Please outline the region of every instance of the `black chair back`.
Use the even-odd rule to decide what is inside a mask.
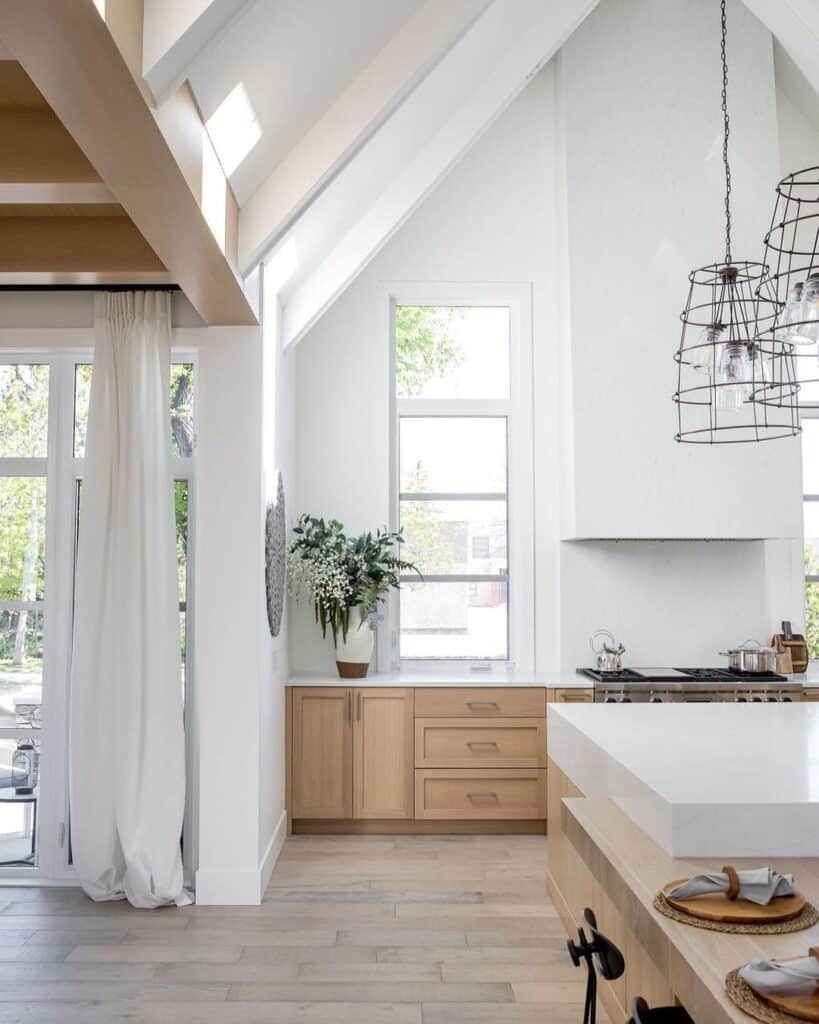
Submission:
[[[619,948],[598,929],[595,915],[591,909],[587,908],[584,911],[584,919],[593,937],[592,950],[599,973],[607,980],[615,980],[623,975],[625,968],[624,958]]]

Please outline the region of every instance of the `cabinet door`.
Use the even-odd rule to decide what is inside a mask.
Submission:
[[[390,688],[360,688],[355,691],[355,718],[353,734],[354,766],[354,817],[375,819],[396,818],[414,818],[413,701],[414,693],[412,689]]]
[[[292,771],[293,805],[292,817],[321,819],[348,818],[352,817],[352,689],[337,687],[296,687],[293,696],[293,764]]]

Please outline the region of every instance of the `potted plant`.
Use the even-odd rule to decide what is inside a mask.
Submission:
[[[313,603],[316,620],[326,638],[328,626],[332,634],[338,671],[341,678],[364,678],[367,673],[373,649],[373,632],[378,620],[377,608],[390,589],[399,589],[399,573],[409,571],[421,574],[413,563],[401,559],[399,549],[404,540],[401,531],[393,532],[382,529],[355,537],[346,537],[342,523],[304,514],[299,519],[288,549],[288,590],[297,600],[305,596]]]

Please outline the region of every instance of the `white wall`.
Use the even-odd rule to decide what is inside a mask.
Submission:
[[[708,0],[695,0],[701,15],[693,18],[687,6],[651,0],[605,0],[568,46],[578,47],[543,70],[296,348],[296,512],[338,516],[353,532],[385,522],[389,512],[389,379],[386,298],[392,281],[532,281],[534,299],[536,668],[546,670],[588,663],[587,635],[600,626],[616,628],[639,658],[720,664],[715,651],[753,635],[764,640],[784,617],[802,621],[800,541],[801,527],[798,441],[715,450],[675,445],[673,391],[677,320],[691,266],[718,257],[721,237],[718,56]],[[739,101],[735,117],[736,239],[752,259],[759,254],[780,169],[770,36],[736,3],[730,3],[735,93],[750,79],[749,106]],[[560,504],[571,510],[576,497],[584,528],[605,537],[640,537],[779,536],[787,539],[738,543],[561,542]],[[303,607],[291,616],[291,663],[295,671],[333,671],[332,651]],[[778,483],[770,488],[746,487],[748,469]],[[645,244],[644,273],[632,273],[637,244]],[[648,308],[648,330],[631,331],[637,313]],[[608,276],[618,281],[623,296],[612,297]],[[622,365],[610,359],[614,345],[622,345]],[[691,21],[676,42],[677,18]],[[646,182],[655,192],[646,206],[641,190]],[[682,85],[692,73],[699,80],[692,89]],[[631,372],[641,378],[637,390],[627,380]]]
[[[720,260],[724,253],[719,44],[719,7],[711,0],[604,0],[565,45],[559,56],[564,125],[573,397],[572,420],[574,512],[566,533],[570,537],[795,537],[802,527],[796,482],[799,471],[799,440],[708,448],[674,443],[676,408],[670,399],[677,380],[672,355],[679,341],[679,313],[687,296],[689,270]],[[734,259],[761,259],[761,238],[769,225],[779,165],[772,37],[739,0],[728,2],[729,40],[733,239]],[[785,486],[759,491],[756,474],[775,472]]]
[[[286,834],[284,741],[285,735],[285,684],[289,670],[288,651],[288,625],[286,612],[278,638],[271,637],[265,614],[261,626],[260,646],[262,671],[259,693],[259,859],[262,888],[266,885]],[[276,500],[277,474],[281,473],[285,491],[285,503],[288,519],[292,520],[294,450],[294,354],[284,355],[281,344],[279,299],[272,287],[264,287],[262,392],[263,396],[262,435],[263,489],[265,504]]]
[[[557,328],[554,249],[554,158],[552,126],[555,117],[553,68],[543,70],[301,343],[296,348],[297,513],[305,511],[341,519],[353,533],[389,522],[390,344],[386,301],[390,281],[532,282],[534,371],[539,397],[535,407],[535,457],[538,487],[535,538],[538,581],[537,633],[542,649],[556,648],[558,639],[557,546],[559,506],[557,498],[558,454],[557,379],[555,363]],[[294,669],[332,670],[333,662],[329,641],[323,643],[308,608],[298,608],[290,621]]]
[[[718,652],[751,638],[766,642],[784,618],[792,621],[796,630],[803,617],[800,590],[792,587],[790,544],[786,541],[770,542],[602,541],[594,542],[565,542],[562,547],[562,624],[561,643],[564,664],[574,666],[592,664],[588,638],[598,628],[608,628],[627,648],[626,663],[633,666],[658,665],[728,667]]]

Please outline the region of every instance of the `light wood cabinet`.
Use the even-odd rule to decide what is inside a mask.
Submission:
[[[509,718],[480,721],[458,718],[415,718],[415,768],[475,768],[479,767],[516,768],[545,767],[546,745],[544,719]]]
[[[354,691],[353,770],[354,817],[365,819],[414,818],[413,763],[413,690],[396,688],[361,688]]]
[[[497,831],[505,821],[512,830],[535,831],[546,815],[546,691],[539,687],[350,687],[288,686],[286,776],[289,825],[294,831],[405,832],[445,831],[448,823],[457,831]]]
[[[416,817],[423,819],[470,820],[520,820],[543,819],[546,815],[546,800],[545,771],[536,769],[531,771],[498,769],[490,770],[432,770],[416,770]]]
[[[815,687],[805,687],[802,691],[801,700],[813,702],[819,701],[819,688]]]
[[[472,688],[463,687],[459,688],[420,688],[416,690],[415,713],[417,717],[457,717],[466,718],[525,717],[542,718],[544,714],[543,701],[544,690],[537,688]]]
[[[550,692],[550,698],[553,702],[562,703],[569,703],[573,702],[582,703],[590,703],[594,701],[594,690],[590,688],[557,688]]]
[[[296,819],[409,818],[414,817],[413,690],[398,688],[294,687],[292,697],[291,756],[291,816]]]
[[[341,687],[296,687],[293,692],[292,711],[292,817],[297,818],[351,818],[353,813],[352,714],[352,690]]]

